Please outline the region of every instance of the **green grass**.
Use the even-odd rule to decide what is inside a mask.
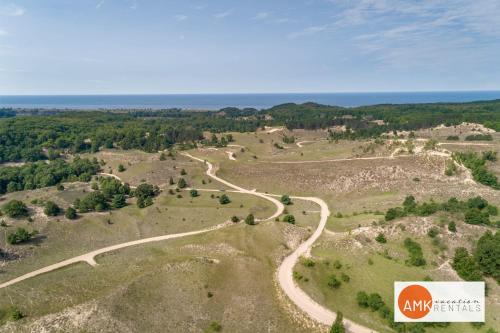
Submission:
[[[0,291],[0,309],[9,306],[11,301],[29,316],[15,324],[15,330],[20,332],[29,331],[29,322],[35,318],[89,302],[96,302],[98,309],[80,324],[78,330],[88,331],[113,330],[125,327],[135,332],[154,331],[172,332],[201,331],[213,321],[220,322],[225,332],[263,332],[271,327],[278,332],[311,332],[292,321],[276,298],[273,277],[276,267],[273,253],[282,252],[280,224],[269,222],[256,226],[236,225],[226,230],[221,230],[204,235],[129,248],[98,257],[99,266],[93,268],[87,265],[79,264],[34,278]],[[64,331],[75,331],[69,319],[63,315],[57,315],[58,325],[62,325]]]

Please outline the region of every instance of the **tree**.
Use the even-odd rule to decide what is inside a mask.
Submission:
[[[255,219],[253,214],[249,214],[245,219],[245,223],[248,225],[255,225]]]
[[[491,231],[487,231],[478,241],[474,254],[474,257],[479,266],[481,270],[485,275],[493,277],[496,281],[500,283],[500,232],[497,231],[494,235]]]
[[[376,311],[381,307],[385,304],[384,303],[381,297],[378,293],[373,293],[368,296],[368,304],[372,311]]]
[[[330,287],[336,289],[340,287],[341,283],[337,278],[336,276],[332,274],[332,275],[329,276],[327,284]]]
[[[283,216],[283,221],[291,224],[295,224],[296,221],[294,216],[290,214]]]
[[[113,208],[118,209],[123,207],[126,206],[126,198],[124,194],[120,193],[114,195],[112,200],[111,205]]]
[[[220,196],[219,200],[220,204],[224,205],[229,203],[231,202],[229,198],[226,194],[224,194]]]
[[[292,203],[292,201],[290,197],[288,196],[290,195],[283,195],[280,200],[284,205],[291,205]]]
[[[185,169],[182,169],[180,173],[180,175],[187,175],[187,173]]]
[[[386,243],[387,241],[384,234],[383,233],[379,233],[376,237],[375,240],[380,243]]]
[[[12,218],[15,218],[24,217],[28,215],[28,211],[27,207],[22,201],[16,200],[12,200],[3,206],[3,212],[8,216]]]
[[[457,230],[456,225],[457,224],[453,221],[448,224],[448,229],[450,232],[454,232],[454,234]]]
[[[369,299],[367,293],[363,291],[361,291],[357,293],[356,300],[359,306],[364,308],[368,308],[369,306]]]
[[[343,316],[342,312],[338,311],[336,315],[336,318],[330,330],[330,333],[345,333],[345,328],[343,322]]]
[[[65,217],[71,220],[73,220],[77,218],[78,217],[77,214],[76,210],[72,207],[68,207],[66,210],[65,215]]]
[[[484,224],[488,224],[490,223],[488,211],[483,212],[477,208],[471,208],[466,211],[466,212],[464,216],[464,221],[469,224],[477,225]]]
[[[48,216],[56,216],[60,214],[61,210],[59,206],[55,203],[52,201],[47,201],[45,204],[44,213]]]
[[[119,164],[118,169],[119,172],[124,172],[126,169],[123,164]]]
[[[414,196],[410,195],[406,197],[403,203],[403,208],[404,206],[405,210],[411,211],[415,208],[416,204],[416,201]]]
[[[182,189],[186,187],[187,185],[187,184],[184,178],[180,178],[178,181],[178,184],[177,185],[179,189]]]
[[[30,239],[38,233],[36,230],[30,233],[26,229],[22,228],[17,228],[15,232],[8,235],[7,237],[7,241],[8,243],[13,245],[18,244],[29,241]]]
[[[455,250],[455,253],[451,267],[452,266],[460,277],[467,281],[482,281],[482,273],[477,263],[473,257],[469,255],[468,250],[462,247],[460,247]]]
[[[235,216],[232,216],[231,219],[232,222],[235,223],[239,222],[240,221],[239,217]]]
[[[190,192],[190,196],[194,198],[194,197],[198,197],[199,195],[198,191],[195,189],[191,189]]]

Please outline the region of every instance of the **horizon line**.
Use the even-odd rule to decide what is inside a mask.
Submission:
[[[187,95],[185,96],[194,95],[288,95],[311,94],[386,94],[409,93],[455,93],[494,92],[500,92],[500,89],[496,90],[486,89],[488,90],[404,90],[396,91],[398,90],[376,91],[346,91],[326,92],[322,91],[316,92],[206,92],[184,93],[73,93],[57,94],[53,93],[47,94],[0,94],[0,97],[22,97],[24,96],[29,97],[34,96],[38,97],[47,96],[47,97],[54,96],[152,96]]]

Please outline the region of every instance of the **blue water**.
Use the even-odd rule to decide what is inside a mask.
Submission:
[[[500,91],[475,91],[473,92],[398,92],[376,93],[325,93],[267,94],[180,94],[158,95],[82,95],[38,96],[0,96],[0,107],[29,108],[58,108],[81,109],[118,108],[145,108],[150,109],[173,108],[204,110],[215,110],[229,106],[242,108],[249,107],[260,109],[291,102],[295,103],[314,102],[322,104],[349,107],[378,104],[428,103],[443,102],[463,102],[500,99]]]

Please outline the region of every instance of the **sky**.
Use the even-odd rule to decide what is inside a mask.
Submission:
[[[226,93],[331,92],[500,90],[500,0],[205,0],[14,0],[10,1],[0,0],[0,95],[25,94],[116,94]]]

